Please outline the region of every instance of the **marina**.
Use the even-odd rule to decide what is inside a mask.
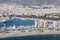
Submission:
[[[20,5],[16,4],[10,4],[2,3],[4,4],[0,4],[0,38],[14,37],[23,36],[37,35],[49,35],[53,34],[51,35],[55,34],[59,34],[60,36],[60,6],[58,6],[51,4],[50,5],[46,4],[43,5],[43,4],[39,6],[33,5],[31,5],[27,6],[29,5],[25,5],[19,4]]]
[[[11,20],[0,22],[0,38],[11,37],[18,36],[22,36],[35,35],[45,35],[56,34],[60,34],[60,21],[52,20],[41,19],[37,19],[25,18],[27,19],[23,18],[15,17]],[[31,20],[30,21],[30,19],[31,19]]]

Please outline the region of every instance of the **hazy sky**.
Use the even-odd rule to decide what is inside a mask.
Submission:
[[[60,4],[60,0],[0,0],[0,3],[16,3],[20,4],[18,3],[23,4],[39,4],[37,5],[42,4]]]

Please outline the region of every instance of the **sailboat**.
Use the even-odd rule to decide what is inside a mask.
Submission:
[[[12,28],[14,31],[16,28],[15,23]]]

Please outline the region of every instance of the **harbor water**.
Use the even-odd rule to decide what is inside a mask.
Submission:
[[[15,18],[14,19],[2,22],[0,22],[0,27],[6,26],[7,27],[15,25],[16,27],[19,26],[28,26],[36,24],[35,23],[35,21],[33,20],[26,19],[22,20],[24,19]]]

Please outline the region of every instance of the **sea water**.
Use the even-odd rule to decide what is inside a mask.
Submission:
[[[56,34],[52,35],[38,35],[26,36],[16,37],[12,37],[4,38],[0,38],[0,40],[60,40],[60,35]]]

